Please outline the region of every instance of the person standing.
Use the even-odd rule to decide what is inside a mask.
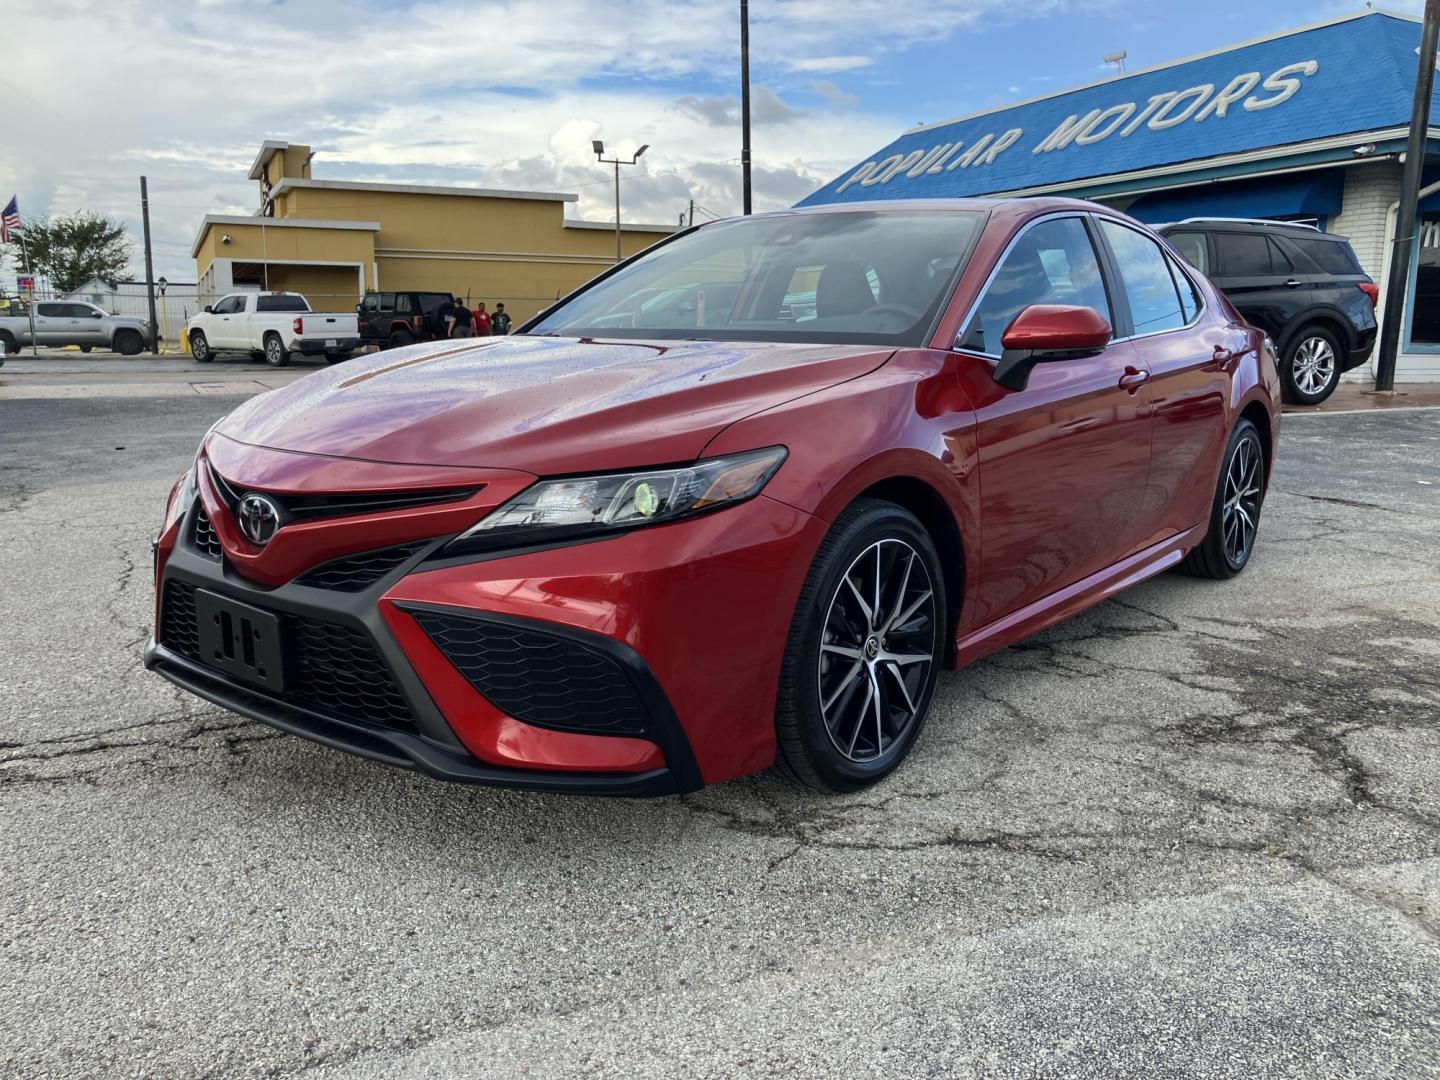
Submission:
[[[480,302],[473,314],[475,336],[490,336],[492,332],[492,316],[487,312],[485,302]]]
[[[501,336],[508,335],[510,331],[511,319],[503,303],[497,303],[491,322],[493,334]]]
[[[450,334],[451,338],[463,338],[475,336],[471,313],[464,303],[456,303],[454,310],[454,320]]]

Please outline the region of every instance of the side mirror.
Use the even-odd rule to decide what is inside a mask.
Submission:
[[[203,309],[204,313],[210,314],[214,314],[213,306],[207,305]]]
[[[106,316],[106,312],[98,311],[92,311],[91,318],[98,319],[102,319]]]
[[[1098,311],[1088,307],[1064,305],[1032,305],[1019,312],[1002,335],[1003,354],[993,373],[996,383],[1013,390],[1022,390],[1027,386],[1030,373],[1036,364],[1063,361],[1096,355],[1108,345],[1113,333],[1111,325]]]
[[[357,304],[355,309],[358,315],[363,313],[363,304]]]

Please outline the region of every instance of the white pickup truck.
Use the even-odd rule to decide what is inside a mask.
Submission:
[[[291,354],[322,355],[332,364],[347,358],[361,344],[357,314],[350,312],[313,312],[304,296],[297,293],[273,292],[239,292],[226,295],[189,320],[185,330],[185,341],[195,361],[208,364],[218,352],[243,351],[274,366],[288,365]]]

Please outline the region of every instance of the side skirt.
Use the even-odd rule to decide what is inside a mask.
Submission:
[[[955,668],[963,667],[991,653],[1021,641],[1058,622],[1102,602],[1134,585],[1179,563],[1188,551],[1203,540],[1208,525],[1206,521],[1137,553],[957,639]]]

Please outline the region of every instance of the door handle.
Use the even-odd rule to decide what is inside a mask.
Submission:
[[[1120,376],[1118,386],[1133,394],[1149,381],[1150,373],[1127,366],[1124,373]]]
[[[1285,281],[1284,284],[1287,288],[1295,289],[1300,287],[1304,284],[1297,279],[1291,278]]]

